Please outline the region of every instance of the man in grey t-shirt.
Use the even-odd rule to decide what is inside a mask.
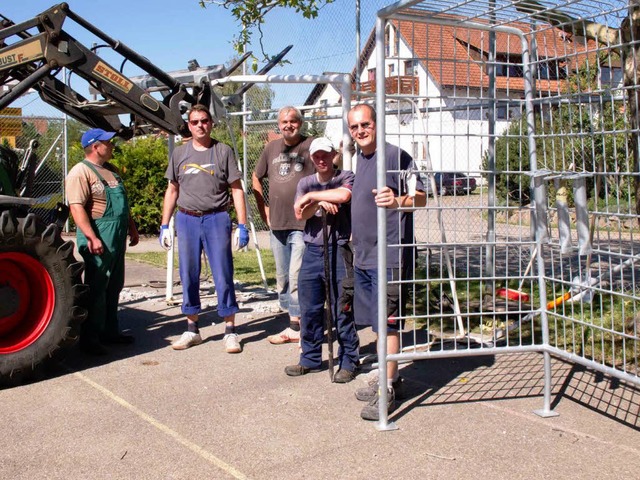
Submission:
[[[194,105],[188,113],[188,127],[192,135],[192,139],[174,150],[165,175],[169,182],[164,199],[160,243],[165,248],[171,248],[171,237],[168,232],[168,225],[177,204],[176,225],[179,248],[179,270],[183,291],[182,313],[187,316],[187,330],[171,345],[174,350],[182,350],[203,343],[197,322],[201,306],[199,293],[202,250],[206,252],[209,261],[218,299],[218,314],[225,320],[224,348],[229,353],[241,353],[240,342],[235,330],[235,313],[239,310],[236,300],[233,279],[233,260],[231,246],[231,221],[227,211],[229,200],[233,198],[238,220],[239,247],[247,246],[249,238],[246,228],[246,208],[240,173],[230,147],[211,138],[212,116],[204,105]]]

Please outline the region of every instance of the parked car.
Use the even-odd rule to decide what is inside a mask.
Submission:
[[[439,195],[468,194],[472,192],[476,189],[477,185],[476,179],[459,172],[437,172],[433,175],[435,176],[436,190]],[[425,187],[426,193],[431,196],[432,194],[431,184],[426,173],[420,173],[420,177]]]
[[[470,194],[476,189],[477,185],[476,179],[459,172],[439,172],[435,174],[436,187],[439,194],[443,196],[445,195],[462,194]]]
[[[427,196],[433,196],[432,187],[431,188],[431,183],[426,173],[420,173],[420,178],[424,186],[424,190]]]

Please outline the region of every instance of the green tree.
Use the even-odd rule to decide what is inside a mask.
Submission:
[[[127,193],[132,215],[138,227],[139,232],[145,234],[155,234],[159,230],[161,217],[163,198],[168,183],[164,177],[168,161],[168,143],[166,138],[161,136],[148,136],[133,139],[126,142],[117,141],[112,162],[119,170],[122,176]]]
[[[586,103],[581,100],[597,90],[598,74],[597,66],[582,65],[577,72],[569,77],[564,86],[564,96],[569,100],[554,107],[536,107],[534,131],[535,131],[537,169],[558,172],[574,171],[578,174],[593,174],[618,171],[621,165],[626,165],[627,172],[632,170],[625,148],[627,141],[625,133],[629,120],[622,108],[621,101],[608,94],[598,93],[599,101]],[[530,203],[530,176],[519,172],[530,172],[529,145],[525,116],[512,123],[495,144],[496,196],[503,202],[515,202],[522,205]],[[605,175],[606,181],[598,193],[601,198],[614,192],[622,198],[629,199],[632,189],[629,183],[629,177],[618,175]],[[594,175],[588,177],[588,194],[593,198]],[[483,158],[483,169],[489,170],[489,158],[486,152]],[[573,192],[569,188],[568,197],[571,204]],[[554,184],[549,187],[550,195],[554,194]]]
[[[266,15],[275,8],[289,8],[293,9],[307,19],[312,19],[317,17],[320,9],[327,4],[333,3],[334,0],[199,0],[200,6],[204,8],[211,4],[221,6],[229,10],[240,25],[240,33],[234,40],[234,47],[238,53],[242,54],[245,50],[245,46],[250,45],[252,34],[254,29],[258,30],[262,39],[262,32],[261,27],[265,20]],[[268,59],[269,55],[262,51],[264,58]]]

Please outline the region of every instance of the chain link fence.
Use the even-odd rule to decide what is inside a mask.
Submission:
[[[3,128],[0,134],[2,141],[17,153],[20,161],[20,170],[24,172],[16,193],[20,196],[38,198],[38,202],[31,210],[47,220],[53,220],[52,212],[58,203],[64,203],[64,180],[66,173],[66,121],[63,115],[42,102],[36,93],[28,93],[15,104],[28,106],[29,114],[23,115],[27,109],[20,106],[14,106],[0,112],[0,124]]]

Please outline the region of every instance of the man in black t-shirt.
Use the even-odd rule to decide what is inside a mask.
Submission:
[[[410,266],[405,257],[412,249],[396,245],[414,243],[412,208],[426,205],[426,195],[412,158],[404,150],[385,142],[386,176],[386,185],[377,191],[376,112],[370,105],[361,104],[352,108],[348,115],[349,132],[359,148],[356,173],[352,191],[351,209],[353,246],[355,251],[354,264],[354,312],[356,324],[369,325],[378,333],[377,287],[380,280],[390,282],[387,291],[387,354],[399,353],[401,320],[403,313],[403,297],[398,281],[404,278],[402,269]],[[386,209],[387,271],[380,275],[377,268],[378,252],[377,211],[381,207]],[[368,420],[378,420],[378,383],[355,391],[357,399],[369,402],[362,410],[361,417]],[[388,412],[395,410],[395,390],[401,386],[397,362],[387,362]],[[408,186],[412,181],[416,182],[415,192]]]
[[[303,235],[304,221],[296,220],[293,209],[297,185],[301,178],[313,174],[315,170],[309,155],[309,147],[313,139],[301,135],[302,114],[296,107],[283,107],[278,113],[278,127],[283,137],[269,143],[265,148],[253,173],[252,186],[258,209],[263,220],[271,229],[270,242],[276,265],[276,278],[280,307],[289,312],[290,324],[281,333],[267,337],[271,344],[298,343],[300,338],[300,309],[298,299],[298,275],[302,261],[304,246]],[[266,201],[262,182],[264,178],[268,179],[269,195]]]

